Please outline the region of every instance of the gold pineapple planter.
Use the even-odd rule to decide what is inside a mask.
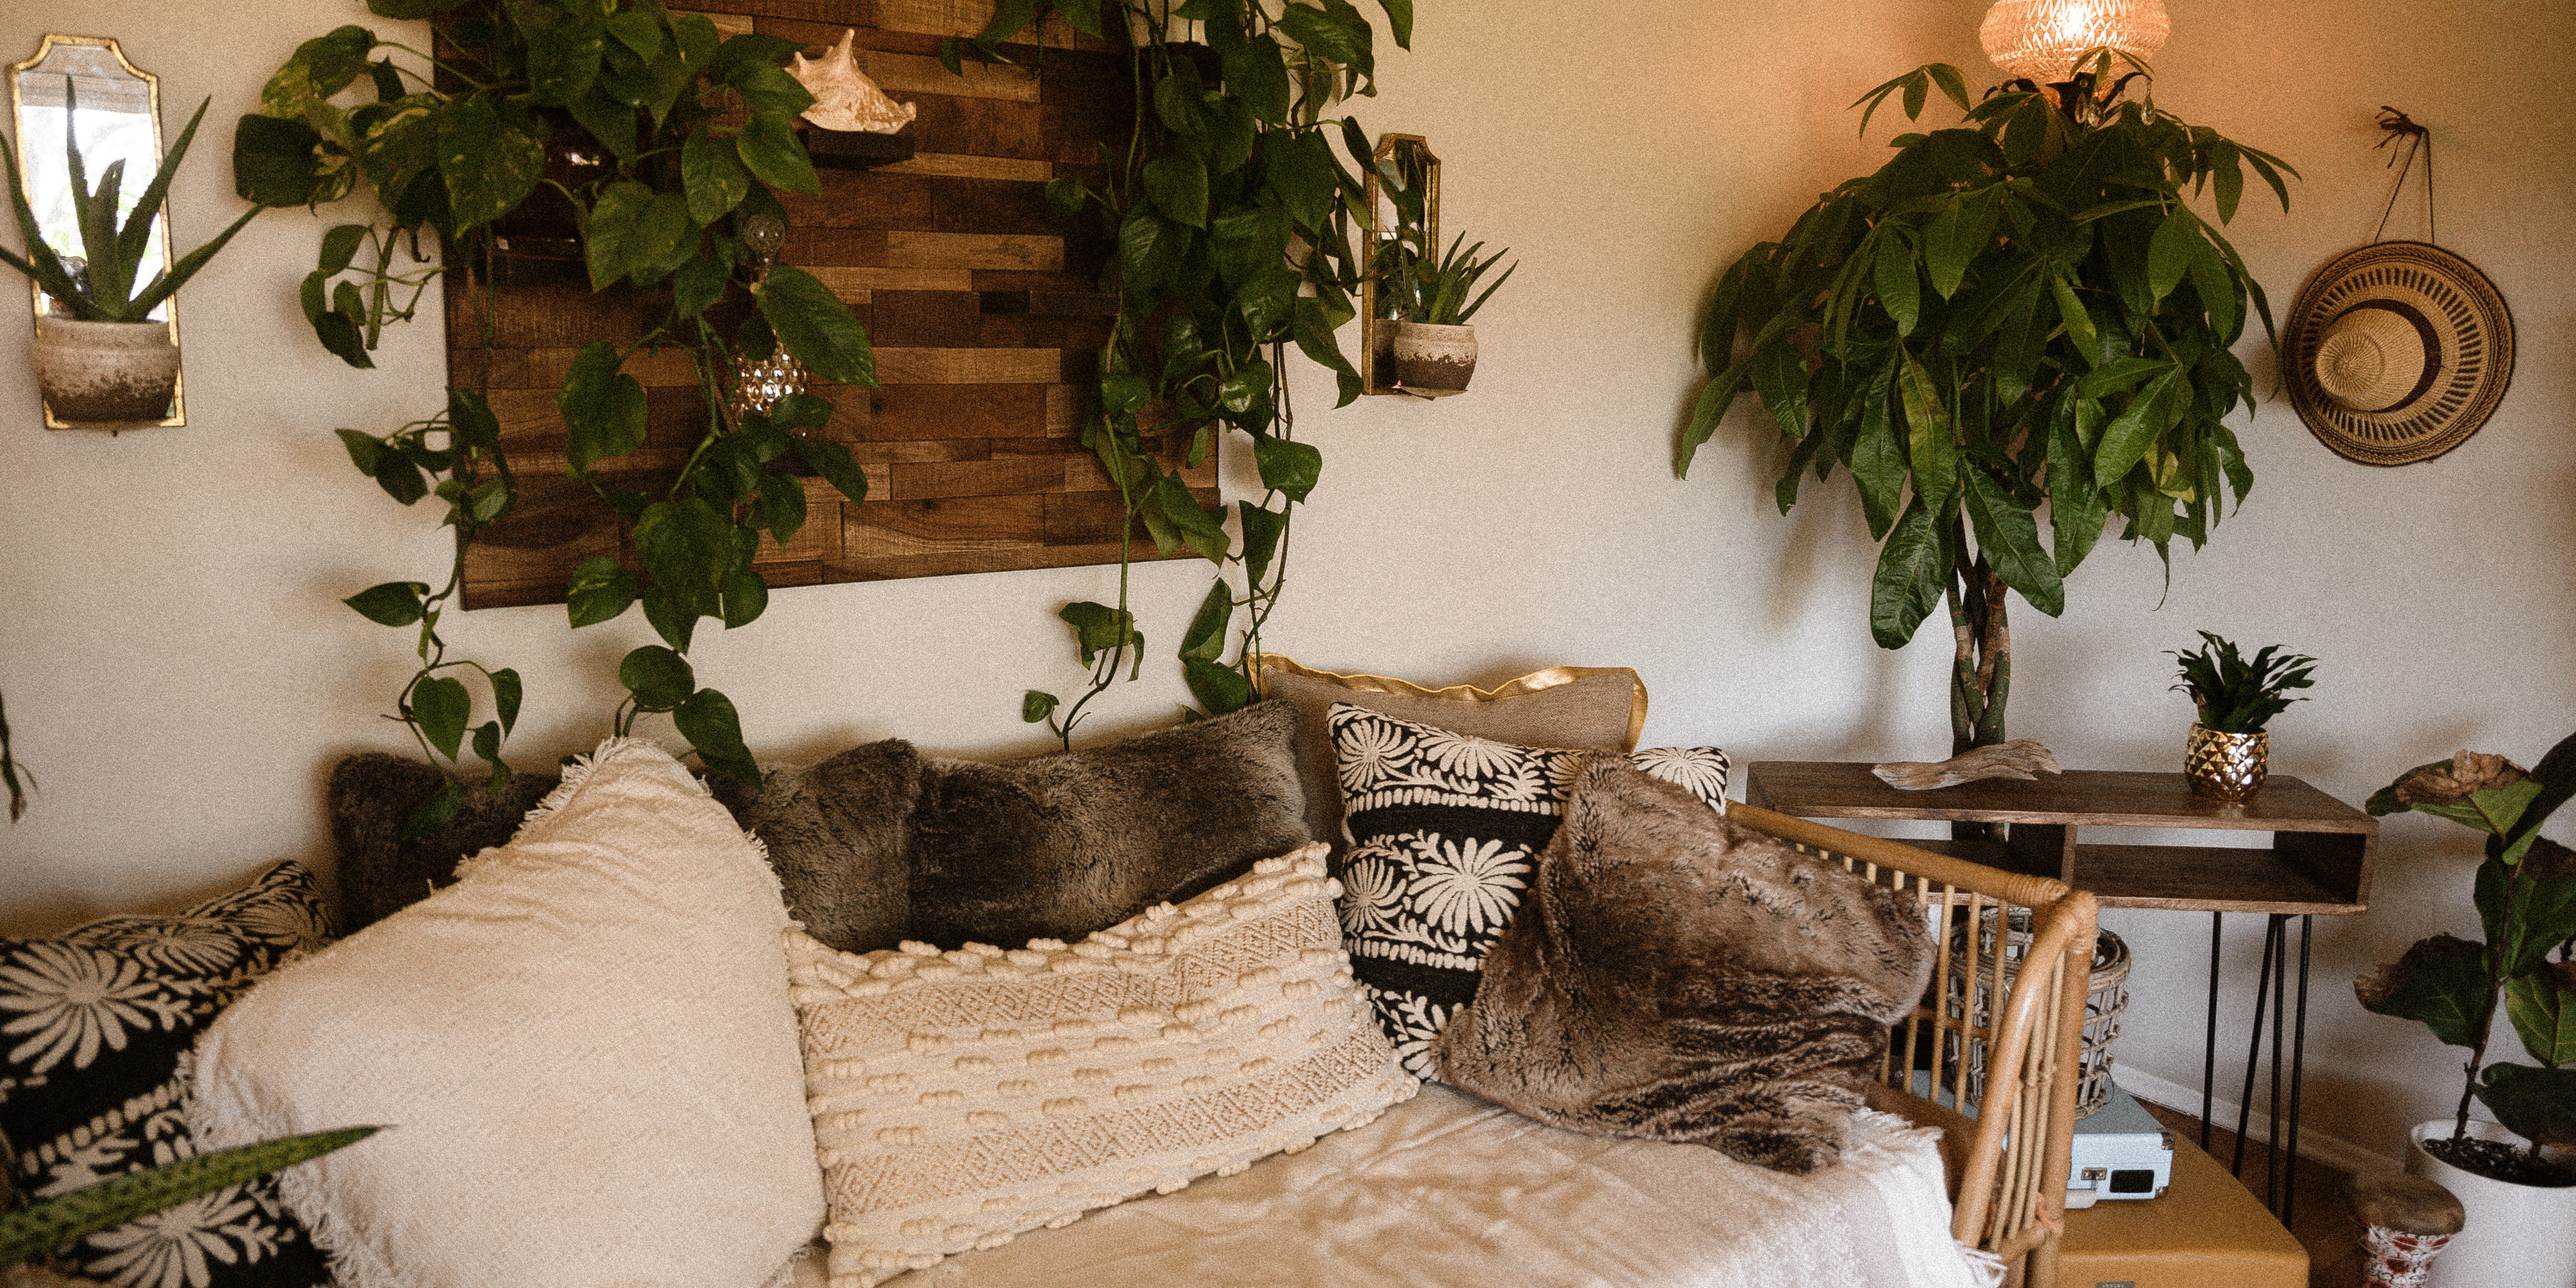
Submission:
[[[2189,733],[2183,771],[2194,795],[2227,802],[2243,801],[2258,792],[2268,774],[2268,730],[2245,733],[2220,732],[2194,722]]]

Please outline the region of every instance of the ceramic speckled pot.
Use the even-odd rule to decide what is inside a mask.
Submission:
[[[1435,392],[1452,392],[1465,390],[1474,372],[1478,350],[1473,327],[1424,324],[1407,321],[1398,326],[1393,342],[1392,354],[1397,382],[1405,387]]]
[[[179,371],[180,354],[163,322],[90,322],[58,317],[41,318],[32,351],[40,392],[57,420],[87,424],[157,423],[169,416]]]

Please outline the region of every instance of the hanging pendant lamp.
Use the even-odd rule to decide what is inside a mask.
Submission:
[[[2076,58],[2087,50],[2107,46],[2147,60],[2161,50],[2171,26],[2162,0],[1998,0],[1989,10],[1980,28],[1980,42],[1989,59],[2009,76],[2047,85],[2069,79]]]

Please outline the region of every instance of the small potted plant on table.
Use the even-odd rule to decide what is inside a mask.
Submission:
[[[149,317],[260,211],[255,205],[219,235],[139,285],[134,281],[150,250],[152,228],[208,104],[204,101],[120,227],[118,216],[125,161],[112,162],[91,187],[74,130],[65,130],[66,163],[83,254],[67,259],[44,240],[12,150],[0,139],[0,158],[26,257],[0,249],[0,261],[30,278],[53,302],[54,313],[39,320],[33,352],[40,393],[59,421],[117,426],[158,421],[167,416],[178,379],[179,352],[167,324]],[[66,117],[77,118],[77,97],[71,95]]]
[[[2266,646],[2248,662],[2234,644],[2206,630],[2198,632],[2205,644],[2196,653],[2170,652],[2178,659],[2180,681],[2172,689],[2189,692],[2199,712],[2187,742],[2184,772],[2194,794],[2223,801],[2241,801],[2255,794],[2268,775],[2268,721],[2297,699],[2284,696],[2288,689],[2310,687],[2314,658],[2301,655],[2278,656],[2281,646]]]
[[[1397,383],[1408,391],[1434,396],[1464,391],[1473,374],[1477,358],[1476,338],[1469,321],[1518,266],[1516,262],[1470,301],[1477,282],[1508,253],[1508,248],[1480,261],[1476,257],[1484,243],[1462,249],[1463,233],[1437,263],[1424,258],[1411,265],[1413,281],[1405,293],[1401,324],[1396,328],[1392,352]]]
[[[2409,1168],[2450,1188],[2467,1210],[2467,1225],[2431,1269],[2435,1285],[2576,1284],[2576,1277],[2576,1140],[2576,966],[2568,947],[2576,937],[2576,851],[2539,835],[2540,826],[2576,791],[2576,735],[2569,735],[2528,772],[2499,755],[2467,753],[2409,770],[2366,804],[2373,816],[2414,810],[2454,820],[2486,833],[2485,857],[2473,887],[2484,943],[2437,934],[2411,945],[2402,957],[2354,980],[2358,1000],[2372,1012],[2423,1022],[2443,1043],[2467,1049],[2466,1083],[2454,1117],[2417,1126]],[[2484,1059],[2499,999],[2510,1024],[2538,1065]],[[2494,1124],[2469,1118],[2473,1099],[2495,1114]]]

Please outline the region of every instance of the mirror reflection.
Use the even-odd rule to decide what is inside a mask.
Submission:
[[[1399,393],[1392,371],[1393,324],[1404,316],[1418,290],[1413,268],[1434,254],[1438,243],[1440,162],[1422,136],[1390,133],[1382,135],[1373,151],[1370,171],[1365,177],[1370,218],[1369,251],[1363,283],[1363,374],[1365,392],[1375,394]]]
[[[10,68],[22,179],[44,240],[65,257],[79,257],[82,247],[65,159],[65,129],[74,130],[85,166],[93,181],[118,159],[126,162],[122,217],[129,213],[160,161],[156,80],[129,64],[112,38],[46,35],[35,56]],[[156,220],[136,281],[149,281],[166,263],[166,218]],[[39,287],[32,298],[39,315],[55,309]],[[167,321],[170,307],[166,302],[150,316]],[[69,107],[77,102],[77,120]]]

